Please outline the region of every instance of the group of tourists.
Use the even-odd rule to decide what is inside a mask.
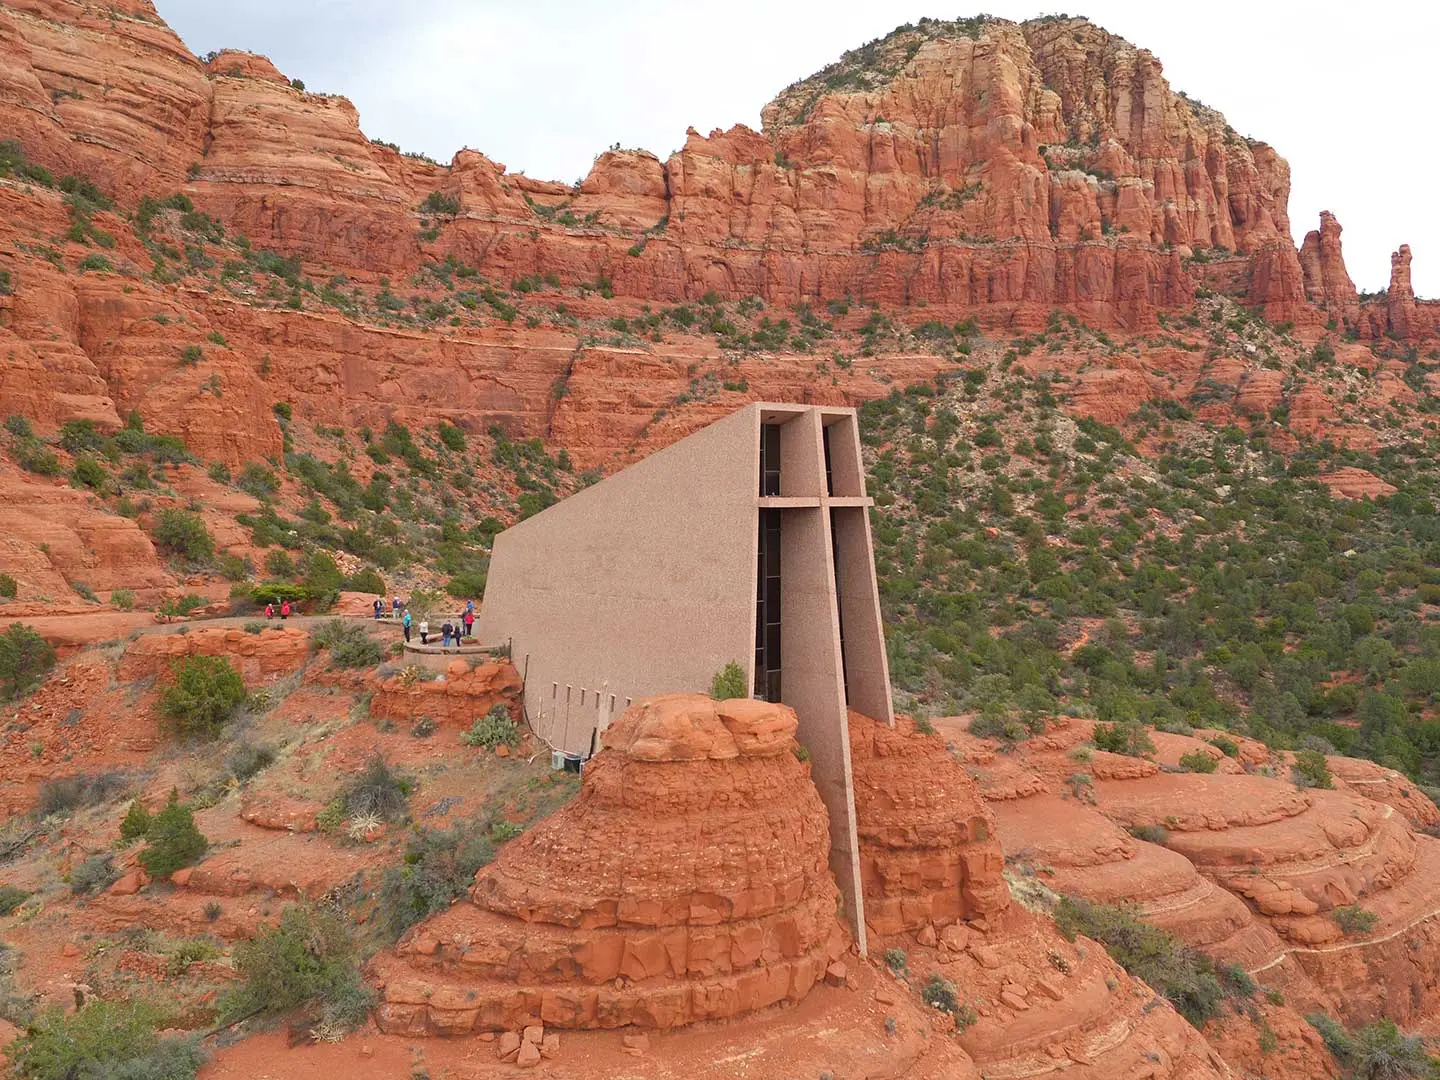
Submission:
[[[469,600],[461,613],[456,616],[453,622],[448,619],[441,626],[441,648],[460,647],[464,639],[472,637],[476,613],[474,600]],[[422,617],[416,625],[411,613],[401,602],[397,594],[392,600],[391,609],[392,617],[399,620],[407,643],[412,640],[412,628],[419,632],[421,645],[428,645],[430,633],[428,617]],[[384,600],[378,597],[373,603],[374,618],[378,621],[383,617]]]
[[[288,599],[284,599],[279,606],[278,613],[281,619],[288,619],[291,613],[291,603]],[[273,602],[269,602],[265,605],[264,612],[267,620],[273,619],[277,612],[276,606]]]

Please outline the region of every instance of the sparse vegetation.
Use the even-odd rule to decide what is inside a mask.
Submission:
[[[712,681],[711,696],[717,700],[726,700],[749,697],[744,670],[738,662],[730,661],[721,671],[717,672]]]
[[[1380,922],[1377,914],[1358,905],[1337,906],[1332,912],[1333,919],[1347,936],[1361,935],[1371,933]]]
[[[214,543],[199,514],[175,508],[166,508],[157,515],[153,531],[154,538],[162,549],[196,563],[209,561],[214,555]]]
[[[152,816],[144,835],[146,846],[139,854],[139,861],[151,877],[158,880],[168,879],[175,871],[195,863],[203,856],[209,844],[195,824],[191,808],[178,801],[178,792],[173,790],[166,806]]]
[[[379,664],[384,658],[384,649],[370,636],[367,625],[333,618],[321,624],[312,631],[312,646],[318,650],[329,650],[331,667],[356,669],[372,667]]]
[[[402,820],[408,813],[408,799],[413,787],[412,781],[396,772],[383,757],[377,754],[370,758],[364,770],[347,784],[341,796],[345,815],[351,819],[372,818],[382,822]]]
[[[1056,926],[1072,941],[1078,933],[1101,942],[1114,960],[1131,974],[1142,978],[1164,996],[1197,1029],[1219,1014],[1226,996],[1246,997],[1245,987],[1218,969],[1208,956],[1189,948],[1168,932],[1143,922],[1133,910],[1064,896],[1054,911]]]
[[[33,690],[55,666],[56,656],[54,648],[38,633],[26,625],[15,621],[0,636],[0,693],[4,700],[14,700]]]
[[[244,682],[226,658],[196,655],[175,661],[171,669],[172,680],[161,690],[159,705],[162,714],[176,735],[216,738],[247,698]]]
[[[25,1080],[192,1080],[205,1058],[195,1037],[159,1036],[157,1032],[168,1024],[162,1012],[144,1001],[125,1002],[93,999],[71,1014],[57,1007],[43,1011],[13,1046],[7,1048],[16,1076]]]
[[[505,706],[497,704],[490,709],[485,716],[475,720],[469,730],[462,734],[461,739],[464,745],[492,750],[502,744],[513,748],[519,744],[520,732]]]
[[[292,904],[283,911],[278,927],[261,930],[254,939],[236,945],[233,962],[242,982],[222,998],[220,1008],[222,1019],[233,1020],[256,1015],[285,1016],[305,1009],[318,1012],[316,1022],[338,1032],[350,1030],[365,1022],[374,996],[360,976],[350,927],[337,913]]]

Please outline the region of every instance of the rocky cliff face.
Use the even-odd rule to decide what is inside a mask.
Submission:
[[[0,49],[6,57],[0,117],[37,160],[59,171],[87,171],[123,203],[181,188],[252,241],[348,273],[403,275],[430,259],[454,256],[505,276],[550,271],[567,280],[607,275],[620,294],[670,301],[715,292],[784,302],[856,296],[896,305],[925,301],[1027,322],[1060,305],[1102,325],[1150,326],[1157,310],[1189,303],[1195,283],[1185,264],[1191,253],[1235,254],[1247,268],[1244,296],[1276,319],[1311,319],[1300,260],[1288,236],[1289,167],[1269,145],[1240,137],[1219,114],[1171,89],[1155,56],[1081,19],[935,21],[905,27],[783,91],[763,112],[765,130],[694,133],[668,162],[642,152],[606,152],[578,188],[530,180],[467,150],[443,168],[367,140],[347,99],[298,91],[264,58],[224,51],[205,64],[192,57],[145,0],[112,7],[103,17],[70,0],[25,0],[0,12]],[[434,193],[456,201],[444,227],[432,234],[418,208]]]

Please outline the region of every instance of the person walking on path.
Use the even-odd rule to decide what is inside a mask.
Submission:
[[[447,620],[442,624],[442,648],[449,648],[451,638],[453,631],[453,627],[451,622]]]
[[[410,613],[407,608],[404,613],[402,619],[402,623],[404,634],[404,638],[407,643],[411,641],[411,634],[412,618]]]
[[[273,619],[275,612],[273,602],[265,604],[265,616],[267,620]]]
[[[373,614],[376,621],[380,621],[383,608],[383,600],[377,597],[373,602]]]
[[[282,620],[288,619],[291,612],[291,605],[289,600],[285,599],[282,603],[280,611]]]
[[[473,604],[466,608],[463,616],[464,632],[466,637],[471,637],[473,634],[473,628],[475,617]]]
[[[420,636],[422,645],[428,644],[428,621],[422,617],[418,629]]]
[[[392,599],[392,617],[399,617],[401,610],[401,602],[397,593]]]

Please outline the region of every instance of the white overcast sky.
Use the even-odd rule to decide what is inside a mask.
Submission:
[[[596,154],[615,142],[666,156],[681,145],[688,125],[704,132],[742,122],[759,128],[759,109],[783,87],[834,60],[841,52],[921,17],[953,18],[977,12],[930,0],[524,0],[308,0],[156,0],[160,13],[198,55],[228,46],[262,53],[313,90],[343,93],[357,104],[365,133],[445,161],[466,145],[531,176],[568,182],[586,174]],[[1436,113],[1440,106],[1440,3],[1430,0],[1359,5],[1328,0],[1219,0],[1183,5],[1156,0],[1087,0],[1082,14],[1160,57],[1172,86],[1222,111],[1240,133],[1269,141],[1292,165],[1291,217],[1297,244],[1329,208],[1343,224],[1346,262],[1358,288],[1375,290],[1388,284],[1390,253],[1404,242],[1414,249],[1414,285],[1421,296],[1440,297],[1440,218],[1433,201],[1440,160]],[[1051,11],[1037,3],[986,0],[981,10],[1018,20]]]

